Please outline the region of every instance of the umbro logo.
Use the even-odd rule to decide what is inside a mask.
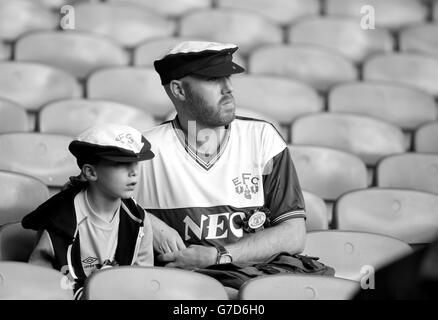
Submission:
[[[85,259],[82,262],[86,264],[92,264],[98,260],[98,258],[93,257],[89,257]]]

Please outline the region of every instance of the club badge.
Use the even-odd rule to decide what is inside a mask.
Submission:
[[[252,229],[257,229],[264,225],[264,224],[266,220],[266,215],[264,212],[260,211],[255,211],[250,217],[248,221],[248,226]]]

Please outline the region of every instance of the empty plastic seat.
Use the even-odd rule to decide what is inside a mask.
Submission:
[[[328,221],[327,208],[325,202],[321,198],[314,194],[310,192],[304,190],[302,191],[304,199],[306,212],[306,228],[307,232],[311,231],[320,230],[328,230]]]
[[[29,127],[27,114],[25,109],[17,104],[11,101],[4,99],[0,98],[0,133],[13,132],[24,132],[29,131]]]
[[[87,84],[87,94],[89,98],[110,100],[134,106],[144,110],[157,117],[163,117],[173,110],[173,106],[162,85],[159,76],[156,71],[151,68],[127,67],[122,68],[114,68],[101,70],[92,74],[88,79]]]
[[[319,257],[321,262],[334,268],[336,277],[358,281],[367,275],[372,276],[373,271],[412,252],[411,247],[406,243],[398,239],[378,234],[352,231],[329,230],[327,231],[316,231],[307,233],[305,247],[303,254]]]
[[[395,155],[387,157],[377,164],[377,186],[380,187],[397,188],[412,189],[422,191],[430,192],[438,194],[438,155],[434,154],[406,153],[405,154]]]
[[[290,123],[298,116],[304,114],[322,111],[323,107],[322,99],[318,96],[317,91],[305,84],[291,79],[281,77],[243,74],[232,78],[233,93],[238,107],[249,109],[262,113],[267,113],[271,117],[282,123]]]
[[[22,38],[17,42],[15,58],[17,60],[39,62],[61,68],[66,70],[77,77],[84,78],[94,71],[101,68],[113,66],[128,65],[129,61],[129,56],[119,45],[110,39],[99,35],[89,33],[72,31],[63,31],[61,32],[41,32],[28,35]]]
[[[401,53],[397,54],[376,55],[365,62],[364,67],[364,80],[382,80],[405,84],[419,88],[433,95],[438,96],[438,58],[419,54],[409,53]]]
[[[328,107],[330,112],[345,112],[366,115],[381,119],[408,130],[413,130],[422,124],[426,122],[434,121],[437,117],[437,111],[435,102],[433,96],[421,90],[408,86],[389,82],[369,81],[348,83],[337,86],[330,91],[328,101]]]
[[[239,289],[239,300],[347,300],[351,299],[360,288],[359,283],[355,281],[333,277],[326,276],[312,275],[284,274],[276,274],[267,276],[257,277],[249,280]]]
[[[68,283],[62,280],[66,278],[57,270],[22,262],[0,261],[0,286],[0,300],[73,300],[73,291],[67,286],[63,286]]]
[[[0,97],[8,99],[22,106],[29,111],[37,111],[40,107],[49,102],[60,99],[81,97],[82,91],[78,82],[72,75],[60,69],[41,64],[22,62],[0,62]]]
[[[434,55],[438,58],[438,41],[437,37],[438,31],[438,24],[428,24],[412,26],[408,28],[401,30],[399,39],[400,43],[400,50],[410,52],[415,52]]]
[[[393,47],[393,38],[388,30],[381,28],[374,30],[363,30],[356,19],[345,17],[311,17],[313,18],[303,19],[290,27],[288,41],[293,44],[310,44],[323,46],[337,51],[352,60],[359,63],[367,57],[373,54],[391,51]]]
[[[27,262],[31,254],[36,243],[37,237],[36,231],[28,229],[24,229],[21,225],[21,221],[16,223],[10,223],[0,226],[0,261],[16,261]]]
[[[225,290],[220,282],[213,278],[196,272],[176,268],[123,266],[108,269],[93,273],[87,280],[85,285],[84,294],[85,299],[90,300],[155,300],[227,300],[227,295]]]
[[[260,15],[251,11],[234,9],[214,9],[200,10],[184,15],[181,20],[180,36],[201,38],[212,41],[237,44],[241,54],[247,54],[256,48],[267,44],[282,43],[282,32],[279,26]]]
[[[367,181],[367,170],[363,161],[356,156],[345,152],[333,149],[321,147],[300,145],[288,145],[296,169],[301,187],[306,190],[311,192],[325,200],[334,200],[342,194],[352,190],[365,188],[368,186]]]
[[[0,171],[0,225],[7,223],[20,221],[25,215],[33,210],[49,198],[49,191],[46,185],[42,181],[30,176],[18,173],[6,171]]]
[[[342,113],[320,113],[299,117],[292,125],[292,144],[304,144],[328,147],[343,150],[354,154],[358,156],[368,165],[375,165],[378,160],[388,155],[405,152],[407,148],[402,130],[397,127],[381,120],[366,116]]]
[[[419,244],[428,243],[435,239],[438,235],[438,195],[412,190],[390,189],[373,188],[365,190],[355,191],[342,195],[336,202],[334,209],[334,228],[343,230],[371,232],[387,235],[401,240],[410,244]]]
[[[0,60],[8,60],[10,58],[11,54],[11,47],[8,45],[0,41]]]
[[[48,186],[62,186],[67,182],[69,177],[75,175],[79,175],[79,168],[77,167],[76,160],[73,155],[69,152],[68,147],[73,138],[61,135],[34,133],[9,133],[0,135],[0,170],[5,170],[27,174],[35,177],[41,180]]]
[[[438,122],[432,122],[434,123],[429,123],[422,126],[415,132],[414,144],[414,148],[415,152],[422,152],[427,153],[429,152],[434,153],[438,153]]]
[[[285,25],[294,22],[300,18],[311,15],[318,15],[320,10],[319,3],[317,0],[258,0],[218,0],[217,6],[225,8],[233,8],[249,10],[253,11],[279,24]]]
[[[152,116],[146,112],[134,107],[114,102],[102,100],[95,100],[77,99],[75,100],[64,100],[55,102],[47,105],[40,111],[39,124],[40,122],[40,131],[47,133],[63,134],[71,136],[75,136],[89,127],[97,124],[106,123],[113,123],[131,126],[141,131],[144,131],[154,126],[155,122]],[[63,120],[59,121],[61,115]]]
[[[47,7],[43,6],[36,1],[16,0],[2,0],[0,3],[0,39],[8,41],[14,41],[23,34],[32,31],[40,30],[55,29],[58,25],[58,17]]]
[[[75,27],[77,30],[91,32],[106,36],[117,41],[122,45],[128,47],[137,46],[140,42],[153,37],[160,37],[173,35],[175,31],[175,22],[161,17],[155,13],[148,10],[143,6],[132,3],[81,3],[75,7]]]
[[[162,0],[158,1],[154,0],[108,0],[109,2],[120,3],[132,3],[139,4],[145,6],[149,10],[165,16],[178,17],[188,12],[199,9],[211,7],[211,0]]]
[[[376,27],[387,27],[393,29],[398,29],[403,26],[420,22],[425,21],[428,15],[428,10],[426,6],[424,6],[420,0],[327,0],[325,11],[327,15],[345,15],[360,18],[364,17],[368,10],[362,12],[361,8],[365,6],[370,6],[374,8],[375,19]]]
[[[75,5],[75,3],[78,3],[84,0],[38,0],[38,2],[50,8],[57,9],[58,9],[64,5]]]
[[[267,46],[254,51],[249,57],[249,72],[253,74],[276,75],[288,77],[308,84],[318,90],[328,90],[333,86],[341,82],[354,81],[357,77],[357,71],[352,62],[335,51],[316,46],[304,45],[279,45],[275,46]]]

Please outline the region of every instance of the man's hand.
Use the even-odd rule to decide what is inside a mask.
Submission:
[[[153,246],[156,251],[162,254],[170,253],[185,249],[186,247],[183,241],[178,232],[159,219],[152,215],[150,215],[151,222],[153,234]]]
[[[216,263],[217,251],[216,247],[210,247],[198,245],[192,245],[187,248],[183,250],[176,252],[162,254],[157,257],[159,261],[168,262],[165,266],[168,267],[173,267],[187,269],[192,270],[196,268],[203,268]]]

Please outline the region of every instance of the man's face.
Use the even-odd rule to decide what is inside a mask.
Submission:
[[[183,86],[185,93],[186,99],[184,108],[184,112],[199,123],[207,127],[217,127],[226,125],[232,122],[235,118],[235,102],[232,93],[232,89],[230,77],[211,78],[196,76],[188,76],[183,79]]]

